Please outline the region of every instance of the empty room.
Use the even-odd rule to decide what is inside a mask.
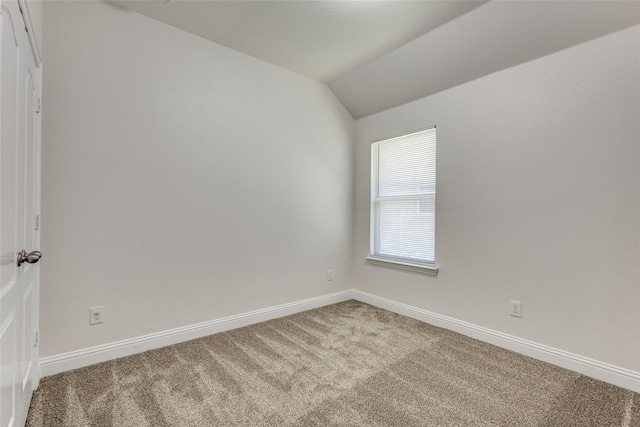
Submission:
[[[115,426],[640,426],[640,1],[418,1],[0,0],[0,393],[0,427]]]

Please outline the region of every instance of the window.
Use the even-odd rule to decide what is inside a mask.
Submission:
[[[371,262],[406,269],[430,272],[435,272],[435,222],[436,180],[436,127],[372,143],[371,150],[371,199],[370,214],[371,218],[370,255],[367,259]]]

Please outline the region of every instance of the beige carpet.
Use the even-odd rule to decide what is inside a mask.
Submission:
[[[355,301],[348,301],[184,343],[44,378],[34,395],[28,419],[27,426],[447,426],[640,426],[640,395],[461,335]]]

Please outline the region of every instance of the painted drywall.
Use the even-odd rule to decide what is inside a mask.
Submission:
[[[353,121],[327,86],[137,14],[120,10],[104,2],[46,2],[44,8],[44,81],[42,237],[41,358],[351,288],[348,280],[352,239],[353,161]],[[89,326],[89,306],[105,306],[105,323]],[[327,269],[333,269],[335,279],[327,281]]]
[[[558,51],[640,23],[640,2],[624,1],[491,1],[420,36],[400,47],[330,81],[329,86],[353,116],[358,119],[412,101],[481,77]]]
[[[627,29],[356,121],[356,143],[354,280],[359,290],[634,371],[640,371],[640,32],[639,25]],[[440,270],[437,278],[364,264],[369,246],[369,205],[370,141],[430,126],[437,125],[437,201],[436,256]],[[522,301],[523,318],[509,317],[509,300]]]

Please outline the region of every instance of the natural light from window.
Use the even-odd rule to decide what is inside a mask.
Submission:
[[[436,192],[436,127],[404,135],[375,142],[371,146],[371,216],[370,259],[411,264],[428,268],[435,268],[435,214]]]

